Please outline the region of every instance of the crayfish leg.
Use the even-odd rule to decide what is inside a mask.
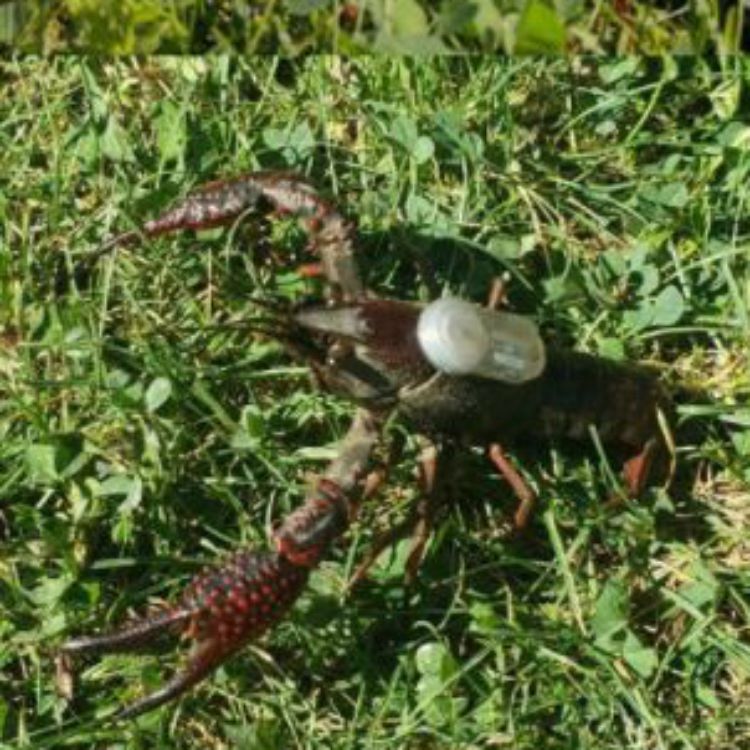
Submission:
[[[419,482],[422,495],[415,508],[415,522],[412,530],[410,547],[405,567],[405,582],[407,586],[412,585],[416,579],[420,567],[424,557],[425,549],[434,525],[434,520],[439,504],[438,484],[439,454],[437,446],[429,440],[424,439],[422,451],[419,458]]]
[[[376,537],[366,555],[348,582],[348,588],[352,588],[364,578],[383,552],[405,537],[410,536],[411,541],[405,565],[404,581],[407,586],[413,585],[424,557],[424,552],[434,526],[434,519],[442,498],[441,492],[443,485],[438,474],[441,456],[436,445],[426,439],[419,460],[419,481],[422,494],[409,513],[408,517],[398,524],[381,533]]]
[[[389,528],[377,535],[375,539],[371,544],[364,558],[357,567],[347,583],[347,589],[352,589],[365,578],[382,553],[387,549],[408,535],[415,528],[416,518],[413,511],[408,517],[396,525]]]
[[[501,277],[494,277],[491,284],[486,305],[489,310],[499,310],[508,306],[507,289],[507,285],[505,279]]]
[[[650,438],[640,452],[626,461],[623,467],[623,476],[628,496],[632,498],[638,498],[653,478],[657,463],[660,459],[663,452],[663,446],[659,438]]]
[[[536,503],[536,494],[516,468],[512,464],[499,443],[492,443],[487,454],[494,465],[509,484],[519,500],[518,506],[513,517],[513,527],[516,532],[524,530],[527,526]]]

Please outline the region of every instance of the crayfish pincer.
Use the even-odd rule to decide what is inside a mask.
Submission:
[[[499,310],[494,302],[484,307],[448,297],[428,304],[382,298],[364,288],[357,265],[354,226],[300,176],[264,171],[209,184],[136,231],[125,232],[107,243],[102,250],[164,234],[231,223],[257,207],[299,218],[310,236],[312,249],[318,256],[314,269],[329,284],[326,303],[271,310],[273,318],[262,333],[276,337],[290,355],[309,366],[320,386],[360,406],[337,455],[299,509],[282,521],[273,534],[273,551],[238,551],[223,564],[198,575],[175,605],[111,634],[74,639],[63,646],[63,653],[72,656],[143,647],[158,635],[179,630],[197,641],[187,666],[160,690],[135,702],[120,715],[133,716],[178,696],[283,617],[302,592],[310,573],[346,530],[384,422],[394,412],[423,437],[422,478],[424,501],[416,504],[403,523],[378,537],[353,577],[361,578],[384,548],[404,535],[412,538],[406,573],[413,580],[424,553],[439,496],[441,454],[452,455],[460,444],[487,446],[489,457],[521,501],[512,521],[518,530],[526,527],[536,496],[504,452],[504,445],[518,438],[567,438],[587,442],[595,432],[603,445],[625,450],[623,477],[627,492],[634,497],[670,463],[670,400],[653,371],[547,345],[531,319]]]
[[[299,508],[287,517],[273,533],[273,551],[239,550],[221,564],[206,569],[191,581],[177,603],[151,616],[144,617],[112,633],[72,639],[62,646],[63,658],[137,650],[149,647],[158,637],[169,634],[182,634],[194,640],[195,644],[186,666],[161,688],[137,700],[119,712],[115,718],[131,718],[157,707],[183,693],[233,655],[251,640],[260,636],[282,618],[302,593],[310,572],[320,561],[333,541],[341,535],[348,524],[350,510],[347,493],[354,493],[356,485],[364,472],[379,431],[379,422],[366,412],[360,410],[341,444],[339,454]]]

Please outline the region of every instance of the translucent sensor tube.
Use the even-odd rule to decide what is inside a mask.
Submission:
[[[457,298],[444,298],[429,304],[422,312],[418,322],[417,336],[424,355],[436,369],[450,375],[473,375],[515,384],[530,380],[540,375],[545,365],[545,349],[537,327],[529,318],[515,314],[487,309]]]

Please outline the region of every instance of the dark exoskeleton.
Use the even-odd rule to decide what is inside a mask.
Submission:
[[[352,499],[359,489],[385,418],[396,409],[416,431],[436,442],[450,441],[489,446],[489,456],[521,499],[513,524],[525,527],[535,496],[505,455],[501,445],[516,437],[588,439],[594,431],[604,444],[623,447],[629,455],[624,468],[625,490],[636,497],[649,479],[655,461],[664,462],[670,443],[662,415],[670,413],[670,401],[652,371],[568,350],[547,347],[545,367],[540,375],[518,385],[474,375],[455,376],[437,370],[425,356],[416,331],[422,307],[415,303],[379,298],[365,291],[356,264],[353,226],[303,179],[289,174],[258,173],[207,185],[158,218],[107,243],[107,248],[185,229],[199,229],[231,223],[251,208],[268,205],[272,212],[299,217],[309,233],[329,290],[328,303],[287,312],[281,337],[292,353],[309,364],[324,387],[357,403],[360,407],[337,455],[299,509],[286,518],[273,533],[273,551],[244,550],[196,577],[175,605],[111,634],[73,639],[61,647],[67,656],[141,648],[166,631],[186,632],[196,643],[186,667],[161,689],[123,709],[119,717],[133,717],[181,694],[285,615],[304,588],[310,572],[347,528],[352,515]],[[420,561],[430,528],[429,512],[422,505],[401,528],[380,538],[354,577],[361,577],[380,551],[402,533],[415,529],[407,571],[412,577]],[[424,462],[427,492],[435,476],[435,450]]]

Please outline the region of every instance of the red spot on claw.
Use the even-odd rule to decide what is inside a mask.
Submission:
[[[324,274],[322,264],[318,263],[307,263],[299,266],[297,269],[297,274],[304,278],[317,278]]]

